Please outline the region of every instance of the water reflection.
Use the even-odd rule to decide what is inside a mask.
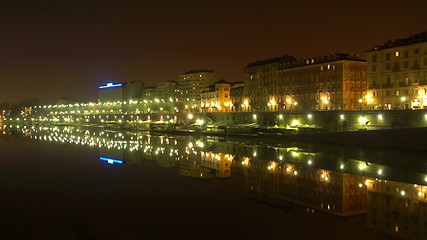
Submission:
[[[68,127],[47,127],[3,126],[1,130],[3,140],[12,134],[22,139],[91,146],[99,148],[99,159],[109,164],[119,164],[142,165],[144,161],[153,161],[163,168],[179,168],[179,175],[196,179],[226,179],[232,176],[242,176],[244,180],[244,191],[250,199],[288,209],[300,209],[311,214],[324,213],[346,218],[353,217],[366,216],[366,225],[374,229],[394,235],[412,239],[427,239],[427,172],[425,166],[426,155],[419,153],[395,152],[385,152],[374,150],[356,150],[324,146],[302,145],[291,143],[272,143],[252,142],[242,139],[224,139],[212,137],[177,136],[154,136],[144,132],[114,131]]]

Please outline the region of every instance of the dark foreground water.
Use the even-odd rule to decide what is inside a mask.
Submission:
[[[0,136],[0,239],[279,239],[398,239],[402,238],[423,239],[427,236],[427,210],[426,189],[423,184],[427,173],[425,153],[392,153],[375,150],[345,149],[328,146],[301,145],[288,143],[255,143],[240,139],[218,139],[170,136],[151,136],[139,133],[70,128],[38,128],[7,126],[2,128]]]

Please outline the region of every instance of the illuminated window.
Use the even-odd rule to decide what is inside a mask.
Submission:
[[[400,56],[400,52],[398,51],[396,51],[395,54],[396,57],[399,57]]]

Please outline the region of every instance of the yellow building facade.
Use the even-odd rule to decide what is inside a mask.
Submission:
[[[363,108],[362,104],[366,93],[366,62],[355,55],[345,54],[335,54],[325,56],[297,61],[293,58],[288,56],[264,61],[248,65],[245,70],[245,95],[252,111],[268,111],[272,112],[277,111],[302,110],[354,110]]]
[[[232,108],[232,105],[230,93],[230,83],[224,80],[220,80],[215,83],[207,88],[208,89],[200,94],[201,101],[200,106],[200,112],[230,112]]]
[[[388,110],[399,109],[420,109],[427,108],[427,32],[423,32],[412,36],[408,38],[389,41],[381,46],[375,46],[372,50],[367,53],[368,77],[368,88],[366,100],[366,105],[372,109],[384,109]]]

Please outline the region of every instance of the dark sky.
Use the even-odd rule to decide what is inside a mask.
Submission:
[[[177,75],[192,69],[214,69],[217,79],[223,78],[229,81],[241,81],[243,77],[243,66],[254,61],[289,54],[297,58],[312,57],[338,52],[363,53],[376,44],[382,44],[391,39],[407,37],[412,34],[427,30],[427,0],[402,1],[386,0],[365,1],[361,0],[334,0],[326,1],[310,0],[288,1],[281,0],[245,1],[220,0],[212,1],[191,0],[155,1],[78,1],[24,1],[2,0],[0,4],[0,102],[7,101],[14,102],[29,98],[37,98],[44,102],[52,102],[62,96],[69,96],[80,99],[97,99],[97,86],[110,81],[120,82],[141,80],[150,86],[162,81],[177,79]]]

